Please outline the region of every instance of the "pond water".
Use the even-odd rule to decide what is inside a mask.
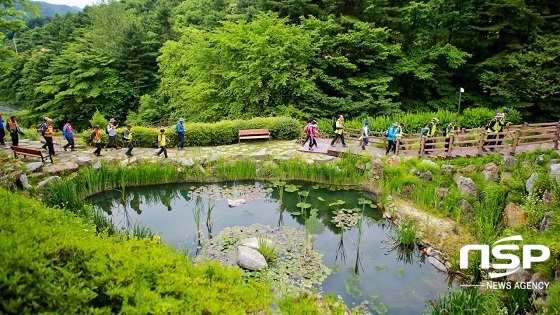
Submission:
[[[337,292],[350,308],[365,301],[372,313],[403,314],[421,314],[425,308],[427,299],[433,299],[449,290],[449,278],[431,265],[417,249],[406,251],[392,245],[393,226],[382,219],[381,213],[366,201],[377,198],[369,193],[353,190],[339,190],[305,183],[293,182],[281,186],[263,182],[238,182],[211,184],[179,184],[132,188],[127,188],[124,194],[119,191],[107,192],[91,197],[89,201],[95,206],[101,208],[110,216],[117,227],[130,228],[135,222],[145,225],[161,236],[162,240],[179,249],[188,251],[192,257],[198,253],[199,228],[204,237],[216,237],[225,227],[248,226],[258,223],[281,229],[286,226],[305,231],[306,211],[314,208],[318,210],[314,231],[316,235],[313,248],[323,255],[323,263],[333,271],[322,284],[322,290],[327,293]],[[364,213],[361,226],[339,227],[333,222],[334,213],[340,213],[341,209],[354,209]],[[243,198],[247,203],[230,208],[227,199]]]

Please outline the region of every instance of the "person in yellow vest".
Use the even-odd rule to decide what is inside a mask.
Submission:
[[[51,155],[55,155],[53,140],[54,130],[52,123],[52,118],[51,120],[50,118],[46,120],[46,128],[44,134],[44,138],[46,142],[49,154]]]
[[[95,125],[93,130],[90,135],[90,140],[92,144],[96,147],[96,150],[92,153],[96,156],[103,156],[99,153],[101,153],[102,146],[101,145],[101,135],[99,132],[100,125]]]
[[[123,141],[127,144],[128,149],[125,153],[125,154],[127,157],[131,157],[133,156],[131,152],[132,152],[133,147],[132,143],[132,139],[131,124],[127,124],[126,127],[127,128],[123,131],[122,136]]]
[[[436,137],[437,131],[437,124],[439,121],[439,119],[434,117],[430,123],[426,125],[427,131],[425,143],[425,153],[428,154],[431,152],[427,150],[431,150],[434,149],[435,145],[433,144],[434,140],[430,138]]]
[[[158,135],[158,148],[160,148],[160,151],[155,155],[160,156],[161,153],[164,153],[165,158],[169,158],[168,157],[166,146],[166,142],[165,129],[161,129],[160,131],[160,135]]]
[[[458,128],[456,125],[456,120],[451,120],[451,121],[446,127],[444,130],[443,134],[446,138],[445,139],[445,151],[447,152],[449,148],[450,139],[451,135],[455,135],[459,133]]]
[[[335,124],[335,135],[331,143],[331,147],[334,147],[337,139],[340,138],[342,143],[343,147],[347,147],[347,146],[344,139],[344,131],[346,128],[344,125],[344,119],[343,115],[340,115]]]
[[[500,145],[502,141],[496,140],[500,138],[498,138],[498,133],[502,132],[504,127],[508,125],[507,124],[504,119],[504,115],[501,113],[497,113],[494,118],[487,123],[485,131],[487,135],[486,141],[484,142],[482,150],[485,152],[487,152],[486,146]],[[489,149],[494,152],[495,150],[493,147]]]

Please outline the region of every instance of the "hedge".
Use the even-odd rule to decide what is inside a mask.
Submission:
[[[494,110],[486,108],[468,108],[460,114],[445,110],[435,112],[413,113],[404,113],[388,116],[379,116],[374,118],[370,118],[370,130],[380,132],[388,128],[395,122],[405,123],[405,132],[410,133],[419,133],[422,128],[431,121],[434,117],[439,119],[438,129],[443,130],[444,127],[448,125],[451,120],[456,120],[458,127],[467,129],[483,127],[487,121],[493,118],[497,112],[501,112],[503,109]],[[324,119],[319,119],[318,124],[320,129],[332,134],[334,118],[332,120]],[[507,117],[507,121],[518,124],[522,122],[521,114],[516,109],[510,109],[510,113]],[[349,128],[353,128],[357,129],[362,128],[364,120],[349,120],[344,123]]]
[[[0,314],[76,314],[253,314],[268,313],[272,297],[268,286],[243,277],[240,268],[224,267],[215,262],[193,264],[187,256],[160,242],[158,238],[150,239],[128,238],[118,232],[116,236],[97,235],[95,226],[90,222],[76,217],[70,212],[49,208],[35,200],[14,194],[0,187],[0,260],[2,264],[0,271]]]
[[[295,139],[300,135],[303,123],[293,118],[287,117],[270,117],[266,118],[255,118],[248,120],[227,120],[214,123],[186,123],[185,128],[186,132],[185,139],[185,146],[207,146],[228,145],[238,142],[238,131],[246,129],[261,129],[268,128],[271,133],[271,138],[275,140],[288,140]],[[134,145],[141,147],[155,147],[158,136],[161,128],[137,127],[132,127]],[[174,146],[177,142],[177,138],[174,130],[175,125],[169,127],[165,127],[167,139],[169,146]],[[89,135],[91,131],[87,131],[80,134],[85,143],[89,143]],[[100,130],[102,137],[102,142],[107,144],[108,138],[104,130]],[[125,128],[119,128],[117,132],[119,140]]]

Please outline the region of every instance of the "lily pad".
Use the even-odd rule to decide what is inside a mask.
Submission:
[[[383,271],[388,269],[388,267],[386,266],[376,265],[378,266],[375,266],[376,271]]]
[[[295,185],[286,185],[285,189],[283,189],[287,192],[294,192],[299,190],[299,188]]]
[[[314,189],[318,189],[321,187],[319,185],[315,185],[311,187]]]
[[[345,201],[341,200],[338,200],[334,202],[329,204],[330,207],[335,206],[341,205],[345,204]]]
[[[325,199],[319,196],[317,199],[320,201],[325,201]]]
[[[362,205],[363,204],[371,205],[372,203],[372,201],[368,199],[364,198],[359,198],[358,200],[358,204]]]
[[[299,190],[298,195],[305,197],[307,197],[309,195],[309,191],[300,191]]]
[[[298,216],[296,215],[301,215],[301,212],[290,212],[290,214],[294,215]]]
[[[372,203],[371,205],[370,203],[370,207],[376,209],[374,208],[378,208],[377,205]]]
[[[311,204],[303,202],[300,202],[295,205],[299,208],[306,209],[311,207]]]

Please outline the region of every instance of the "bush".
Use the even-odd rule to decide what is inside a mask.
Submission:
[[[268,118],[256,118],[249,120],[244,120],[222,121],[215,123],[189,123],[185,124],[186,135],[185,140],[187,146],[205,146],[228,145],[238,142],[238,131],[245,129],[262,129],[267,128],[270,130],[272,139],[281,140],[295,139],[299,136],[303,127],[301,123],[295,119],[287,117],[270,117]],[[133,140],[133,145],[140,147],[155,147],[160,128],[155,128],[132,126]],[[173,146],[177,141],[175,130],[175,125],[165,128],[168,143],[168,146]],[[89,136],[91,130],[81,134],[82,139],[89,144]],[[108,142],[108,136],[102,131],[102,142]],[[124,128],[118,128],[118,134],[119,142]]]

